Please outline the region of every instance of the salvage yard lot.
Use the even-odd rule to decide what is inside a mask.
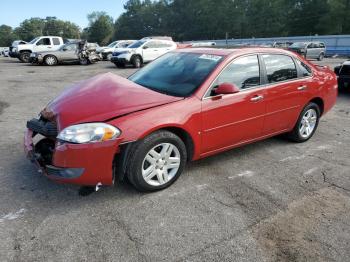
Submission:
[[[118,69],[110,62],[102,62],[89,66],[74,65],[50,67],[22,64],[13,59],[0,57],[0,200],[0,261],[211,261],[348,261],[350,254],[350,160],[349,156],[350,134],[350,94],[340,94],[336,106],[323,118],[315,135],[309,142],[301,144],[292,143],[280,138],[273,138],[191,163],[175,184],[163,191],[145,194],[137,192],[128,183],[120,183],[115,187],[103,188],[98,192],[85,197],[78,195],[78,187],[69,185],[57,185],[36,172],[35,168],[24,156],[22,146],[23,134],[26,121],[36,116],[45,105],[69,85],[100,73],[110,72],[127,77],[134,69]],[[333,66],[340,64],[340,59],[327,59],[321,63]]]

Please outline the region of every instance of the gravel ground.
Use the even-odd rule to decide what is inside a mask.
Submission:
[[[133,73],[133,69],[118,70],[108,61],[85,67],[76,65],[51,67],[22,64],[13,59],[0,57],[0,178],[0,261],[214,261],[350,261],[350,161],[349,156],[350,134],[349,108],[350,94],[340,94],[336,106],[321,121],[318,131],[308,143],[294,144],[280,138],[273,138],[191,163],[177,182],[165,191],[148,194],[139,193],[125,182],[85,197],[78,195],[78,186],[58,185],[38,174],[34,166],[23,156],[22,139],[26,121],[36,115],[45,105],[68,85],[105,71],[125,76]],[[340,63],[340,59],[327,59],[321,63],[333,66]]]

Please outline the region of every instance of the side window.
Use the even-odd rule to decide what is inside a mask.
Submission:
[[[51,39],[53,40],[53,45],[60,45],[60,41],[59,38],[55,38]]]
[[[260,85],[260,72],[259,63],[257,55],[251,55],[245,57],[239,58],[235,60],[227,67],[223,70],[217,79],[214,86],[217,86],[221,84],[226,82],[234,84],[240,89],[244,89]]]
[[[72,45],[67,45],[66,49],[67,47],[67,50],[72,51],[76,50],[77,45],[75,44],[70,44]]]
[[[291,79],[297,78],[297,71],[296,66],[292,58],[288,56],[284,55],[262,55],[265,64],[267,76],[268,83],[272,83],[284,81]]]
[[[312,71],[310,67],[304,63],[297,59],[296,60],[299,67],[303,77],[310,76],[312,75]]]
[[[158,43],[155,41],[151,41],[149,42],[145,45],[149,48],[158,48]]]
[[[51,45],[50,38],[43,38],[39,40],[36,45],[39,45],[37,46],[42,45]]]

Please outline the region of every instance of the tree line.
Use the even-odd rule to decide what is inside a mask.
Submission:
[[[16,28],[12,28],[6,25],[0,25],[0,46],[9,45],[12,40],[17,39],[30,40],[36,36],[43,35],[59,35],[66,38],[81,38],[104,45],[113,40],[122,39],[136,39],[152,35],[161,35],[172,36],[176,41],[193,40],[203,40],[231,38],[241,38],[262,37],[335,34],[350,34],[350,0],[190,0],[160,0],[156,1],[148,0],[130,0],[124,5],[125,11],[115,20],[104,12],[93,12],[87,16],[89,23],[88,27],[81,30],[77,25],[71,22],[59,20],[55,17],[37,18],[31,18],[24,21]]]

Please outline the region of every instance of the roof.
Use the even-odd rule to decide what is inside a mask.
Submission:
[[[178,52],[196,53],[200,53],[214,55],[225,56],[234,55],[232,54],[240,55],[252,53],[265,53],[263,52],[270,53],[278,53],[291,54],[293,53],[289,51],[284,49],[263,47],[246,47],[244,48],[229,49],[215,48],[189,48],[177,49]]]

